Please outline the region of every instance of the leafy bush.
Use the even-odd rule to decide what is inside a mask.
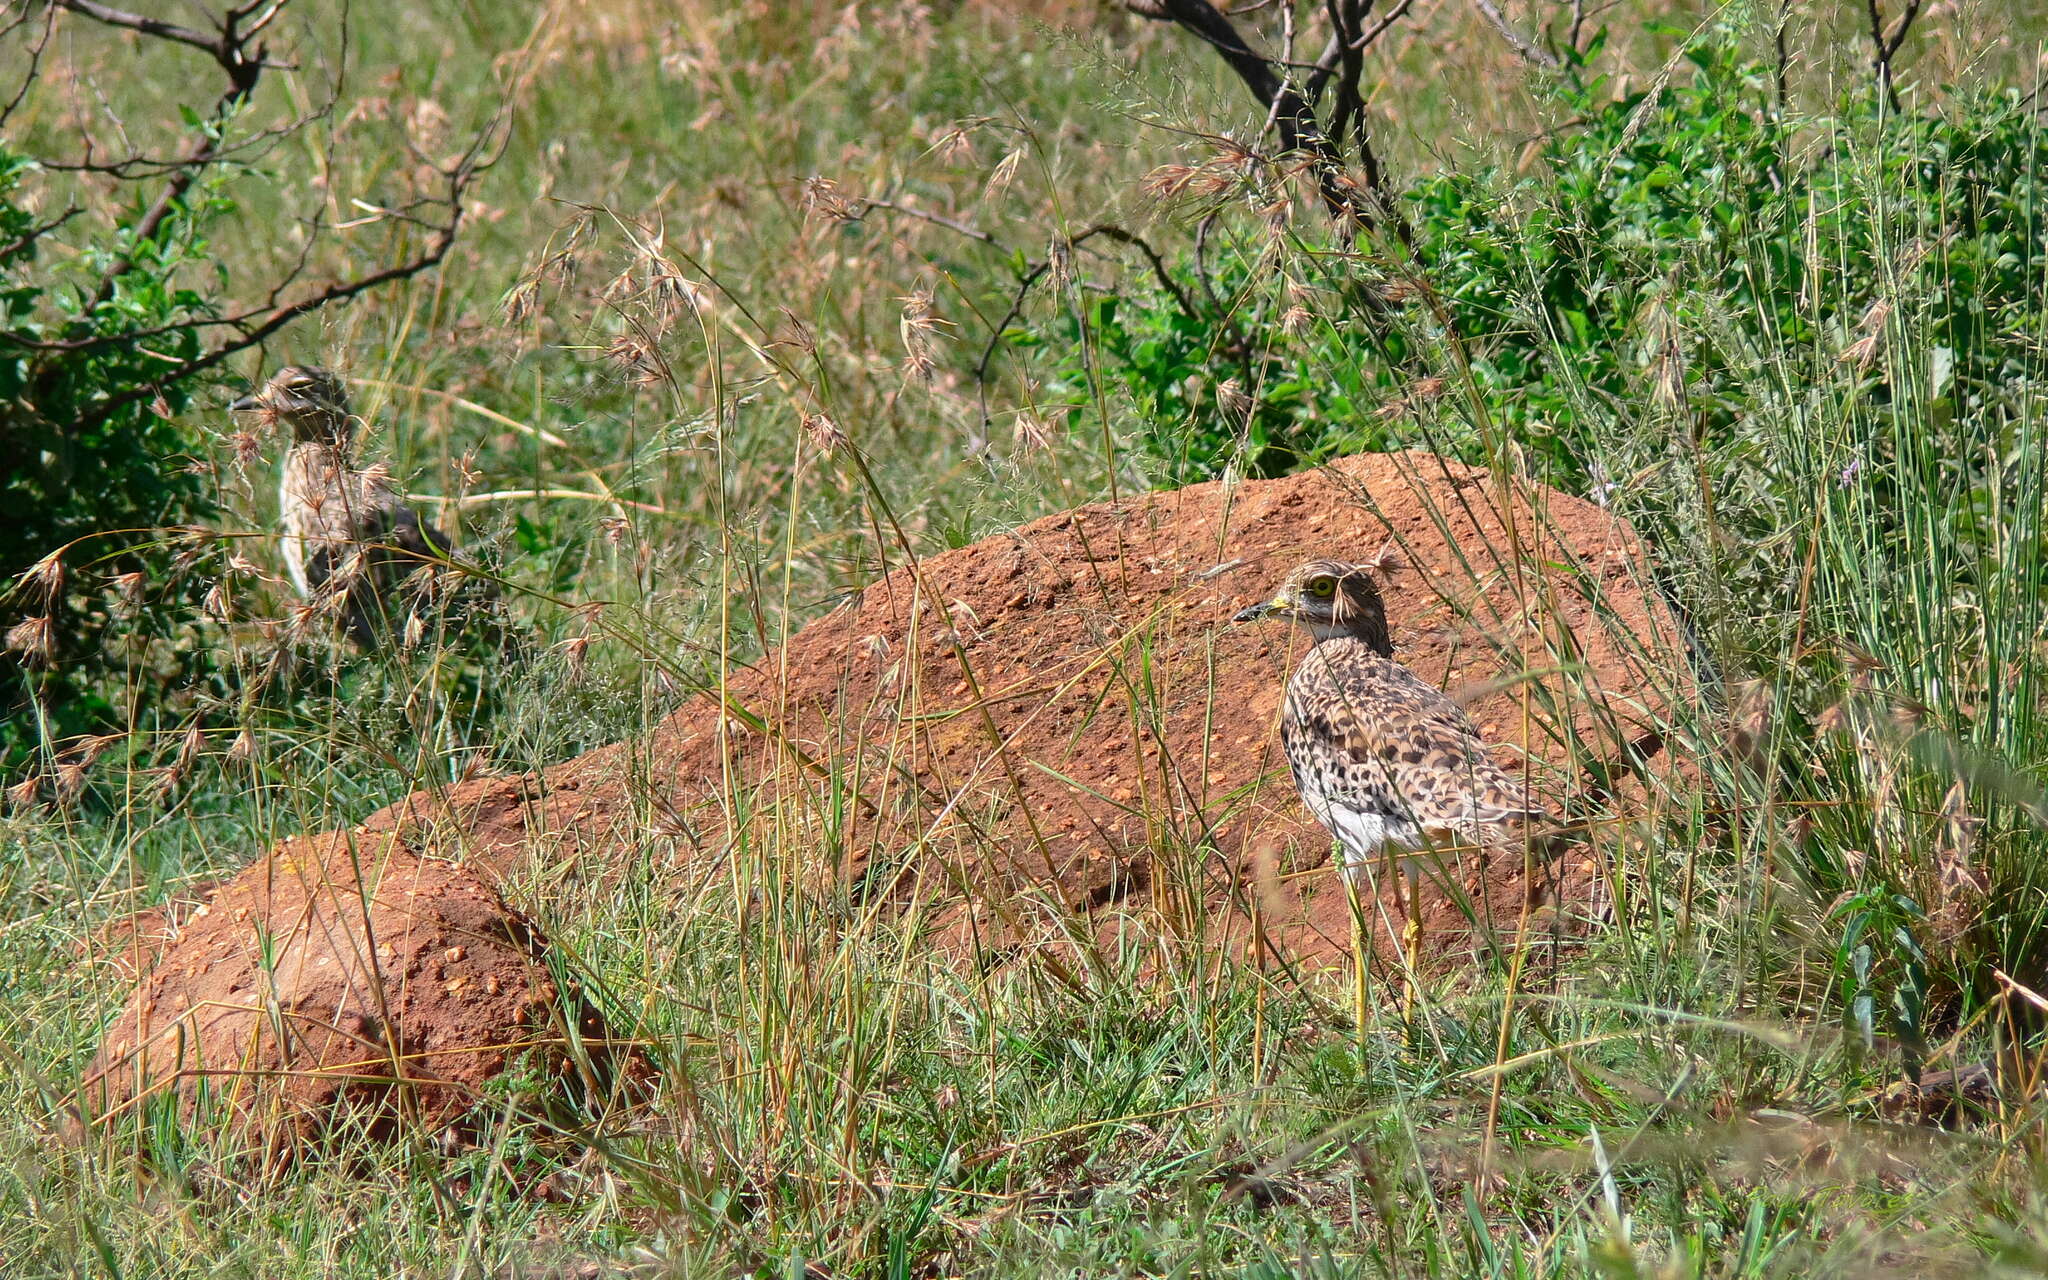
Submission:
[[[211,509],[201,446],[178,420],[195,390],[190,381],[163,381],[164,370],[200,355],[199,322],[213,313],[209,297],[186,282],[203,269],[216,287],[224,284],[201,230],[230,207],[217,182],[195,184],[146,237],[136,233],[145,213],[133,208],[110,228],[59,256],[42,253],[57,228],[37,218],[24,182],[37,168],[18,154],[0,150],[0,374],[0,581],[12,581],[52,555],[62,554],[63,573],[50,564],[20,583],[7,605],[10,645],[0,665],[0,764],[12,762],[47,732],[52,737],[104,730],[112,721],[117,677],[137,662],[137,651],[114,646],[107,624],[120,609],[118,599],[160,590],[172,558],[158,531],[203,518]],[[191,657],[159,652],[150,681],[175,684]],[[115,574],[144,574],[118,593],[108,585]]]
[[[1190,254],[1175,271],[1194,314],[1160,289],[1095,300],[1087,324],[1107,377],[1127,394],[1139,443],[1166,483],[1216,476],[1234,462],[1251,475],[1273,474],[1387,441],[1378,413],[1397,417],[1469,375],[1491,423],[1567,485],[1600,484],[1592,427],[1622,401],[1652,402],[1704,440],[1730,439],[1762,393],[1757,376],[1772,351],[1830,343],[1861,373],[1886,325],[1909,322],[1935,342],[1942,416],[2010,394],[2026,367],[2044,315],[2038,179],[2048,165],[2048,143],[2018,94],[1963,99],[1951,116],[1891,116],[1874,87],[1849,95],[1833,118],[1796,124],[1777,108],[1773,76],[1725,37],[1687,47],[1691,76],[1617,97],[1606,78],[1576,71],[1557,88],[1562,127],[1543,139],[1524,177],[1499,167],[1444,171],[1418,182],[1402,196],[1419,268],[1400,266],[1398,253],[1282,252],[1263,233],[1226,241],[1205,273]],[[1459,410],[1432,444],[1473,458],[1482,454],[1481,426]],[[1055,389],[1082,404],[1085,366],[1070,360]]]

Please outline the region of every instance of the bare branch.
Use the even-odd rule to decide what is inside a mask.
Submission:
[[[253,84],[256,72],[264,68],[293,70],[293,64],[267,61],[260,46],[252,59],[243,56],[243,46],[270,22],[289,0],[278,0],[258,23],[246,30],[237,31],[239,20],[254,8],[246,6],[230,10],[215,35],[160,20],[115,9],[92,0],[54,0],[54,7],[65,9],[106,24],[199,49],[212,56],[234,75],[240,67],[249,67],[248,81]]]
[[[1114,224],[1097,224],[1084,231],[1067,243],[1072,247],[1077,247],[1091,239],[1100,236],[1124,245],[1137,248],[1145,256],[1159,284],[1172,296],[1183,313],[1191,318],[1198,316],[1192,301],[1185,291],[1169,274],[1161,256],[1145,239]]]
[[[0,126],[4,126],[25,98],[29,90],[39,78],[41,60],[55,31],[56,9],[53,5],[45,10],[43,28],[30,48],[28,66],[20,86],[0,112]],[[29,20],[29,7],[24,5],[18,18],[8,24],[4,31],[0,31],[0,38],[11,36],[15,29]]]
[[[62,226],[83,211],[78,206],[70,206],[64,213],[31,228],[11,242],[0,248],[0,262],[4,262],[31,245],[44,235]]]
[[[265,67],[290,65],[269,62],[260,42],[251,51],[249,43],[289,0],[275,0],[251,30],[242,30],[239,25],[257,6],[246,5],[228,10],[220,19],[214,34],[115,9],[92,0],[53,0],[57,6],[99,22],[207,52],[228,77],[228,87],[214,103],[207,133],[174,169],[159,196],[132,229],[135,241],[146,242],[154,235],[203,172],[220,155],[221,131],[235,111],[250,97]],[[108,267],[92,297],[95,306],[110,298],[120,277],[133,269],[133,260],[122,256]]]
[[[494,158],[483,158],[480,146],[475,148],[445,175],[449,183],[444,201],[449,210],[448,221],[437,227],[427,248],[407,260],[366,275],[328,285],[279,306],[258,321],[249,313],[216,323],[240,325],[237,334],[201,356],[171,365],[157,382],[171,385],[218,366],[234,355],[262,343],[293,320],[334,303],[340,303],[380,287],[416,276],[439,265],[453,248],[461,226],[468,187]],[[157,386],[145,386],[108,398],[70,425],[74,431],[88,430],[130,406],[156,395]],[[495,119],[482,137],[498,134],[502,121]]]
[[[190,46],[212,54],[217,52],[219,45],[218,37],[157,19],[129,13],[87,0],[56,0],[55,6],[109,25],[136,31],[143,34]]]
[[[1866,0],[1866,10],[1869,22],[1869,34],[1873,44],[1873,70],[1890,108],[1895,114],[1903,108],[1895,86],[1893,62],[1922,8],[1923,0],[1910,0],[1898,21],[1888,32],[1878,0]]]
[[[868,210],[881,209],[896,212],[952,231],[958,234],[998,249],[1005,249],[1002,243],[989,233],[971,225],[938,213],[884,198],[856,197],[854,202],[862,206],[860,211],[852,215],[852,220],[859,221]]]
[[[1360,188],[1345,177],[1341,155],[1318,121],[1310,101],[1274,70],[1271,60],[1253,50],[1232,22],[1206,0],[1125,0],[1131,11],[1160,20],[1169,20],[1210,44],[1269,114],[1284,149],[1308,156],[1321,200],[1333,221],[1369,223],[1390,210],[1383,192],[1370,180],[1377,170],[1377,163],[1368,165],[1367,194],[1377,209],[1362,208],[1358,195]]]
[[[191,153],[171,156],[158,156],[136,153],[114,160],[93,159],[92,142],[87,139],[84,157],[77,159],[37,158],[37,167],[48,172],[96,174],[124,181],[172,175],[191,164]],[[332,109],[330,103],[315,108],[312,112],[216,146],[209,163],[252,156],[263,151],[272,141],[292,135],[325,118]]]
[[[200,356],[169,363],[154,382],[107,396],[65,425],[82,432],[157,394],[159,388],[188,380],[265,341],[300,316],[429,271],[445,261],[462,227],[469,189],[478,175],[494,163],[506,137],[509,103],[504,103],[458,158],[438,170],[445,185],[440,194],[424,194],[398,207],[377,209],[378,216],[421,228],[427,234],[424,246],[402,260],[367,274],[293,292],[309,261],[312,245],[323,225],[315,222],[292,267],[270,284],[261,303],[220,315],[192,317],[116,334],[84,334],[39,341],[11,334],[8,345],[34,351],[71,353],[104,346],[137,344],[171,333],[215,334],[215,339]],[[214,104],[205,135],[184,157],[166,166],[164,186],[129,230],[135,242],[155,237],[208,167],[251,142],[226,143],[225,126],[251,95],[264,68],[289,65],[268,60],[256,38],[275,21],[291,0],[245,0],[218,14],[213,34],[119,10],[93,0],[51,0],[52,7],[143,35],[204,50],[225,72],[229,83]],[[135,264],[128,258],[116,260],[102,277],[91,305],[103,303]],[[119,178],[145,163],[139,156],[124,161],[95,163],[91,167]],[[301,128],[326,114],[332,103],[256,139]]]
[[[1471,0],[1476,11],[1491,24],[1524,61],[1547,70],[1557,70],[1562,63],[1555,55],[1532,42],[1513,27],[1493,0]]]
[[[1096,224],[1066,240],[1059,247],[1069,251],[1099,237],[1137,248],[1146,258],[1156,280],[1173,297],[1183,313],[1192,320],[1201,317],[1193,301],[1168,271],[1162,257],[1145,239],[1114,224]],[[977,364],[975,373],[977,385],[981,388],[983,425],[987,425],[989,418],[986,399],[988,373],[1006,331],[1020,315],[1031,291],[1055,265],[1057,254],[1049,254],[1045,259],[1031,265],[1020,277],[1009,308],[995,326]]]
[[[1355,44],[1360,53],[1366,52],[1393,26],[1406,16],[1412,5],[1413,0],[1399,0],[1396,4],[1357,37]]]

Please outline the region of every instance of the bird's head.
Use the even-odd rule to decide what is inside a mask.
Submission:
[[[353,420],[349,411],[346,388],[339,376],[326,368],[294,365],[281,368],[257,391],[230,404],[231,411],[261,413],[269,420],[288,426],[295,440],[345,444],[353,433]]]
[[[1308,561],[1290,574],[1270,600],[1244,609],[1232,618],[1238,622],[1270,618],[1290,619],[1310,632],[1318,642],[1339,637],[1357,638],[1382,656],[1392,656],[1392,645],[1383,601],[1369,566],[1324,559]]]

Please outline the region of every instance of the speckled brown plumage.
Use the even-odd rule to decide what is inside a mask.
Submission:
[[[343,383],[330,370],[290,365],[275,373],[258,392],[234,403],[233,410],[261,412],[291,431],[294,441],[283,466],[279,491],[281,548],[287,571],[300,597],[315,603],[333,603],[349,636],[359,644],[370,645],[381,628],[406,612],[389,601],[399,582],[418,569],[447,559],[449,539],[396,498],[382,469],[356,470],[351,463],[354,429]]]
[[[1368,568],[1319,559],[1293,573],[1271,602],[1245,610],[1237,618],[1285,617],[1302,625],[1317,641],[1288,681],[1280,730],[1294,781],[1306,807],[1344,846],[1344,873],[1354,877],[1386,850],[1407,851],[1445,843],[1489,847],[1521,842],[1525,827],[1547,824],[1551,816],[1490,758],[1476,728],[1454,701],[1394,660],[1383,607]]]

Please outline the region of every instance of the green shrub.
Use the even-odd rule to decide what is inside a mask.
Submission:
[[[26,184],[38,168],[15,152],[0,151],[0,415],[0,582],[11,582],[47,557],[60,554],[64,570],[60,586],[43,573],[19,584],[3,610],[13,641],[0,661],[0,764],[14,763],[40,739],[104,730],[119,720],[114,711],[124,677],[142,663],[152,686],[177,685],[204,655],[115,644],[108,623],[121,610],[117,594],[158,596],[165,588],[174,556],[161,531],[202,519],[212,510],[202,445],[178,419],[195,390],[192,381],[165,381],[163,372],[202,354],[199,323],[214,313],[210,296],[194,283],[225,286],[201,231],[230,208],[219,179],[195,184],[146,238],[136,234],[145,212],[133,207],[100,234],[68,238],[64,253],[45,253],[49,241],[77,223],[42,230]],[[122,594],[109,587],[115,574],[138,574]]]
[[[1476,459],[1495,429],[1569,487],[1601,483],[1593,427],[1623,401],[1661,406],[1690,433],[1711,441],[1735,437],[1764,387],[1755,376],[1771,351],[1831,343],[1860,372],[1856,344],[1887,324],[1909,320],[1940,349],[1939,417],[2010,394],[2029,366],[2044,318],[2039,185],[2048,145],[2017,93],[1961,99],[1949,115],[1890,116],[1873,87],[1848,95],[1832,118],[1794,123],[1777,109],[1773,76],[1724,36],[1687,48],[1691,75],[1618,98],[1605,78],[1578,72],[1559,83],[1557,113],[1570,123],[1545,137],[1523,175],[1500,167],[1444,171],[1415,183],[1402,197],[1416,259],[1275,242],[1268,234],[1220,235],[1205,272],[1191,253],[1173,271],[1195,312],[1156,287],[1094,300],[1087,327],[1108,385],[1124,394],[1137,442],[1166,484],[1219,475],[1234,462],[1250,475],[1275,474],[1389,440],[1385,421],[1421,407],[1411,388],[1449,380],[1435,446]],[[1055,378],[1055,392],[1085,405],[1086,365],[1072,357]],[[1487,421],[1480,422],[1461,384],[1468,375]],[[1085,335],[1068,319],[1070,350]]]

